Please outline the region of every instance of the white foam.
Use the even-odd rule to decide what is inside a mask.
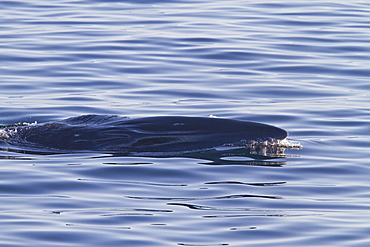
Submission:
[[[280,147],[288,149],[302,149],[303,147],[304,146],[299,143],[293,142],[286,139],[281,140],[273,139],[269,139],[271,140],[259,141],[253,141],[247,146],[257,146],[276,147]]]
[[[286,149],[300,149],[304,147],[299,143],[293,142],[292,142],[286,139],[281,140],[270,138],[272,139],[264,140],[249,140],[251,141],[241,140],[240,142],[231,144],[225,144],[224,147],[227,148],[233,148],[244,147],[248,148],[250,153],[252,154],[265,156],[276,157],[286,157],[285,153]]]

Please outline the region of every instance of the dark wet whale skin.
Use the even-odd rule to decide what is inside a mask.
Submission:
[[[12,145],[35,149],[50,150],[61,152],[96,151],[109,151],[117,153],[146,152],[181,152],[214,148],[228,144],[235,144],[254,140],[285,139],[288,133],[284,130],[273,126],[254,122],[215,118],[167,116],[163,117],[149,117],[136,119],[107,115],[85,115],[77,117],[69,118],[61,121],[25,126],[6,128],[7,133],[13,132],[4,141]]]

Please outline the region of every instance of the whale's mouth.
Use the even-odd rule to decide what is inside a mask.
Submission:
[[[303,146],[299,143],[290,141],[285,138],[283,139],[269,138],[267,139],[260,139],[246,140],[244,139],[238,142],[234,143],[228,143],[224,144],[224,146],[235,147],[246,147],[261,146],[272,147],[270,146],[276,147],[280,147],[290,149],[301,149]]]

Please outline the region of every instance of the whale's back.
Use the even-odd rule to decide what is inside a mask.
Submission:
[[[6,130],[9,134],[5,141],[13,145],[65,152],[82,151],[106,151],[127,153],[132,152],[180,152],[207,149],[225,145],[241,145],[252,141],[277,140],[284,140],[287,136],[287,132],[280,128],[269,125],[254,122],[214,118],[188,117],[150,117],[135,119],[130,119],[116,116],[96,115],[85,115],[78,117],[71,118],[61,121],[34,125],[13,127]]]

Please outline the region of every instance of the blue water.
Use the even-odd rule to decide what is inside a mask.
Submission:
[[[0,1],[1,26],[0,33],[0,125],[54,121],[85,114],[116,114],[133,118],[151,116],[190,116],[205,117],[213,115],[223,118],[257,121],[278,126],[288,131],[290,140],[304,144],[302,150],[285,150],[288,157],[264,161],[244,160],[241,156],[229,157],[220,163],[201,158],[173,157],[128,157],[99,153],[41,155],[0,151],[0,246],[275,246],[370,246],[370,158],[369,154],[370,90],[370,4],[366,1],[357,0],[346,3],[342,1],[187,1],[183,0],[163,1],[65,1]]]

